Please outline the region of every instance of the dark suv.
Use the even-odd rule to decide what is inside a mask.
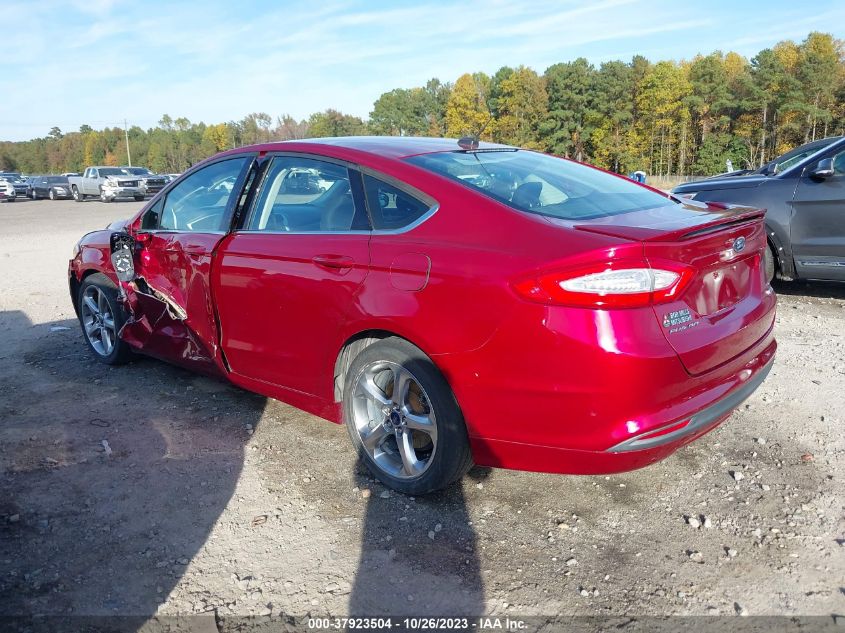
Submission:
[[[739,171],[680,185],[671,192],[678,197],[708,202],[738,203],[767,209],[766,220],[769,248],[766,253],[766,271],[770,281],[775,275],[784,280],[802,279],[845,280],[845,137],[839,136],[814,141],[783,154],[758,169]]]

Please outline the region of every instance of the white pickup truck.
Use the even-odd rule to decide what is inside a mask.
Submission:
[[[98,166],[87,167],[82,176],[69,176],[68,180],[74,200],[81,203],[87,196],[98,196],[102,202],[111,202],[118,198],[133,198],[137,201],[144,200],[145,192],[138,176],[129,174],[120,167]]]

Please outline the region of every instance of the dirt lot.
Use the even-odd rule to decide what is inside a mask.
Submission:
[[[281,404],[146,358],[113,370],[94,361],[86,349],[68,297],[65,266],[78,236],[137,210],[137,203],[23,201],[0,205],[0,614],[209,614],[378,615],[394,614],[589,615],[699,614],[822,615],[845,614],[845,286],[819,284],[779,287],[778,360],[766,384],[721,428],[662,463],[638,472],[608,477],[566,477],[477,469],[459,486],[442,495],[413,499],[389,493],[356,465],[345,430]]]

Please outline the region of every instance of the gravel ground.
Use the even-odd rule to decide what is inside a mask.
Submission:
[[[779,286],[778,358],[768,381],[724,426],[663,462],[641,471],[607,477],[569,477],[478,469],[446,494],[414,499],[387,492],[356,464],[345,430],[290,407],[147,358],[113,369],[91,360],[68,298],[65,266],[78,236],[136,211],[138,203],[20,201],[0,208],[0,614],[170,615],[187,613],[330,615],[444,614],[621,616],[687,614],[832,615],[845,613],[845,459],[845,286],[819,284]]]

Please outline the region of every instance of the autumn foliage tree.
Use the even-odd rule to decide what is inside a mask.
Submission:
[[[135,126],[128,130],[133,162],[161,172],[179,172],[197,161],[227,148],[268,141],[366,134],[447,136],[470,135],[583,160],[623,174],[641,168],[650,174],[705,175],[725,171],[728,159],[737,168],[756,168],[780,153],[808,141],[845,133],[845,53],[842,42],[825,33],[812,32],[802,42],[783,41],[747,59],[734,52],[713,51],[688,60],[651,62],[639,55],[628,61],[607,61],[596,67],[584,58],[552,64],[541,74],[526,66],[502,67],[491,76],[480,72],[463,74],[452,83],[433,78],[421,86],[390,88],[375,100],[368,120],[330,108],[302,120],[255,111],[241,119],[207,125],[164,114],[155,127],[145,130]],[[76,131],[48,128],[44,137],[24,142],[0,142],[0,168],[35,173],[78,171],[90,164],[127,163],[123,128],[115,127],[96,130],[85,124]]]

